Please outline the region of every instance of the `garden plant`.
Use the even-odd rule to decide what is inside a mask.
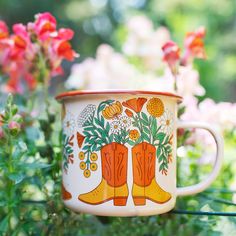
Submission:
[[[58,91],[54,91],[51,85],[63,74],[62,62],[73,61],[80,55],[72,48],[70,41],[75,34],[70,28],[58,28],[56,19],[50,12],[36,14],[34,21],[26,24],[16,23],[10,30],[4,21],[0,21],[0,106],[1,110],[0,117],[0,235],[12,236],[21,235],[173,235],[236,235],[236,219],[230,215],[236,216],[236,178],[235,174],[236,166],[234,162],[236,137],[236,105],[231,103],[216,103],[209,98],[204,98],[205,90],[199,81],[199,74],[194,65],[195,60],[208,58],[204,47],[205,27],[186,33],[182,49],[171,39],[168,29],[164,27],[155,28],[146,16],[133,16],[121,29],[123,36],[119,42],[121,50],[119,52],[110,45],[103,44],[98,47],[95,58],[88,58],[81,62],[75,62],[63,89],[149,89],[175,92],[184,97],[184,102],[179,106],[178,117],[183,120],[193,119],[211,122],[220,130],[225,140],[225,157],[221,174],[210,188],[198,195],[178,198],[175,210],[159,216],[119,218],[103,217],[71,212],[62,204],[62,196],[69,197],[61,185],[62,167],[65,171],[74,158],[81,158],[80,169],[84,170],[84,177],[89,177],[97,168],[95,151],[99,151],[102,145],[114,141],[122,145],[126,143],[134,146],[146,140],[155,146],[161,173],[165,175],[171,161],[170,148],[171,136],[163,137],[162,129],[158,130],[155,117],[157,111],[152,109],[152,103],[147,103],[148,117],[142,111],[142,106],[146,101],[127,101],[122,104],[109,100],[99,106],[95,114],[95,107],[89,107],[73,125],[83,125],[83,133],[78,133],[76,139],[86,144],[78,157],[73,156],[71,146],[71,136],[61,133],[61,126],[60,106],[52,95],[62,90],[60,86],[55,86]],[[196,131],[192,136],[189,131],[178,130],[178,183],[183,186],[193,184],[206,177],[212,167],[214,153],[213,146],[214,142],[202,131]],[[127,123],[132,123],[135,129],[129,131]],[[100,134],[94,131],[95,127],[102,127]],[[83,117],[85,113],[94,116]],[[207,142],[207,148],[202,144]],[[140,25],[144,30],[140,32]],[[112,119],[112,123],[107,122]]]

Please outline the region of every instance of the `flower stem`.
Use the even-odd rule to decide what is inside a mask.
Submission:
[[[8,149],[7,153],[8,157],[8,166],[7,170],[8,170],[6,178],[7,180],[7,187],[8,203],[7,207],[8,211],[8,235],[11,235],[12,230],[11,229],[11,218],[13,210],[12,202],[14,201],[13,193],[14,189],[14,184],[12,180],[8,178],[10,177],[9,176],[13,171],[14,169],[12,165],[12,160],[13,148],[13,144],[12,139],[10,134],[8,137],[8,146],[7,144]]]
[[[141,120],[140,113],[137,113],[137,115],[139,123],[139,127],[141,135],[141,140],[144,141],[142,133],[143,133],[143,128]]]

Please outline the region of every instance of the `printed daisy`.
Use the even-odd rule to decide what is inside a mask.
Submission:
[[[120,117],[119,121],[120,119],[120,124],[122,128],[126,128],[130,126],[131,124],[131,119],[130,118],[126,116],[124,116]]]
[[[79,115],[78,118],[78,127],[83,127],[86,121],[87,121],[92,118],[93,118],[96,108],[96,106],[91,104],[90,104],[86,106]]]
[[[161,131],[169,135],[172,133],[173,129],[173,113],[171,112],[167,109],[166,110],[162,116],[160,117],[159,121],[161,125]]]
[[[68,136],[72,135],[74,133],[75,125],[75,120],[73,114],[69,112],[67,112],[65,117],[63,121],[63,132]]]
[[[121,126],[119,121],[113,121],[111,124],[111,131],[113,134],[117,134],[121,129]]]

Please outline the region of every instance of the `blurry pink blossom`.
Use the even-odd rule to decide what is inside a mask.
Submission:
[[[166,61],[170,68],[172,73],[175,75],[177,74],[177,67],[180,57],[180,49],[177,44],[172,41],[169,41],[162,46],[163,54],[163,60]]]
[[[205,89],[200,85],[199,80],[199,72],[194,69],[193,69],[191,65],[185,67],[181,66],[179,68],[179,72],[177,78],[177,90],[178,94],[179,94],[185,98],[195,96],[203,96],[205,93]]]
[[[72,89],[126,89],[139,88],[143,85],[145,80],[145,76],[141,73],[132,65],[131,65],[123,55],[116,52],[108,45],[100,45],[97,50],[96,57],[95,59],[91,58],[87,59],[83,62],[79,64],[74,64],[70,75],[66,83],[66,87]]]
[[[161,47],[170,39],[170,34],[166,27],[161,27],[154,29],[152,22],[148,18],[144,16],[135,16],[128,20],[126,25],[127,29],[127,36],[122,48],[124,53],[129,57],[133,57],[139,60],[140,66],[148,71],[155,71],[163,68],[162,57],[162,51]]]
[[[186,35],[184,44],[185,48],[184,56],[183,57],[180,64],[185,65],[190,61],[191,61],[195,58],[206,59],[206,53],[204,47],[204,42],[203,40],[206,34],[206,31],[204,27],[201,27],[194,32],[188,32]]]
[[[50,34],[56,31],[56,25],[57,23],[55,17],[50,14],[49,12],[44,12],[46,13],[40,13],[35,16],[35,20],[36,19],[34,23],[29,23],[28,27],[33,31],[31,32],[36,32],[36,33],[41,40],[47,40],[50,36]]]
[[[4,91],[15,93],[23,93],[26,87],[31,90],[35,89],[38,82],[48,83],[51,77],[64,73],[61,64],[62,60],[65,59],[71,61],[78,55],[72,48],[69,42],[75,34],[71,29],[62,28],[57,30],[56,20],[50,13],[46,12],[47,13],[40,13],[35,16],[35,21],[31,23],[28,23],[27,27],[21,23],[13,25],[13,34],[9,36],[7,27],[4,22],[0,22],[0,63],[3,74],[9,76],[9,79],[4,87]]]

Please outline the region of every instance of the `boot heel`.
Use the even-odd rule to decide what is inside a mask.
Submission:
[[[127,202],[127,197],[115,197],[113,200],[113,204],[116,206],[125,206]]]
[[[146,201],[145,197],[133,197],[134,204],[137,206],[146,205]]]

